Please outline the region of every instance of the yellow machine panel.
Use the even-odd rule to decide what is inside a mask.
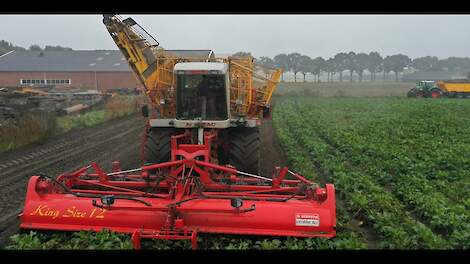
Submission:
[[[438,81],[437,83],[438,87],[447,92],[461,92],[470,93],[470,82],[452,82]]]
[[[174,118],[176,111],[175,83],[173,70],[176,63],[181,62],[210,61],[206,58],[178,57],[159,46],[159,43],[133,20],[129,18],[123,20],[117,16],[105,16],[103,22],[114,41],[126,58],[131,68],[144,87],[153,107],[158,110],[159,116],[156,118]],[[230,112],[232,116],[258,117],[262,114],[263,108],[269,106],[272,95],[280,79],[283,70],[279,69],[262,71],[260,65],[255,65],[253,57],[237,58],[231,57],[227,58],[213,58],[209,60],[229,63],[230,84]]]

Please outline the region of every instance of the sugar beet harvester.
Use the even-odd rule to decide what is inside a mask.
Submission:
[[[118,161],[113,163],[112,172],[106,172],[95,162],[74,172],[63,174],[55,178],[44,175],[33,176],[29,181],[24,209],[20,216],[22,229],[62,230],[67,231],[90,230],[98,231],[104,229],[131,234],[135,248],[140,248],[140,238],[167,239],[189,239],[196,249],[198,233],[215,233],[270,236],[317,237],[335,237],[336,217],[335,190],[333,184],[326,184],[323,188],[286,168],[277,167],[271,178],[259,176],[259,127],[263,119],[269,118],[271,96],[280,78],[281,70],[264,70],[261,74],[252,57],[235,58],[231,57],[222,59],[211,56],[205,57],[177,55],[160,47],[157,41],[130,18],[123,20],[115,15],[105,15],[103,21],[111,36],[128,61],[131,68],[145,89],[147,103],[141,110],[147,121],[142,151],[143,164],[140,168],[122,171]]]

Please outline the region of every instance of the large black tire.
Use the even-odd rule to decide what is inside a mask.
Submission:
[[[237,170],[254,174],[259,174],[260,168],[260,147],[259,128],[244,128],[234,128],[230,129],[229,136],[230,143],[229,154],[229,163],[233,166],[237,168]]]
[[[409,98],[416,98],[417,90],[416,88],[412,88],[412,89],[408,91],[407,96]]]
[[[148,128],[146,138],[144,149],[144,157],[143,164],[154,163],[160,163],[169,161],[171,158],[171,136],[175,135],[176,130],[173,128]]]
[[[428,97],[433,98],[439,98],[443,96],[443,91],[441,89],[437,88],[434,88],[430,90]]]

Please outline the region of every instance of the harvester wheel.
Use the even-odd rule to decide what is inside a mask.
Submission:
[[[260,149],[259,128],[244,128],[235,128],[231,129],[229,137],[230,141],[229,156],[229,161],[231,165],[237,168],[237,170],[254,174],[259,174],[260,166]]]
[[[416,88],[412,88],[412,89],[408,91],[407,96],[409,98],[415,98],[417,94],[417,90]]]
[[[437,88],[433,88],[430,92],[430,97],[433,98],[437,98],[442,97],[442,90],[441,90]]]
[[[425,94],[424,93],[423,91],[419,90],[416,92],[416,97],[419,98],[423,98]]]
[[[169,161],[171,157],[171,136],[175,135],[176,130],[173,128],[148,128],[146,138],[144,149],[144,163],[160,163]]]

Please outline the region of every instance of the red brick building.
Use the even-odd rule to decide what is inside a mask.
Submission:
[[[41,87],[48,86],[78,88],[104,91],[110,89],[119,89],[126,88],[130,89],[141,88],[141,85],[132,72],[127,62],[119,50],[79,50],[75,51],[14,51],[0,56],[0,87],[36,86]],[[184,56],[195,56],[210,57],[214,55],[211,50],[172,50],[173,54]]]

